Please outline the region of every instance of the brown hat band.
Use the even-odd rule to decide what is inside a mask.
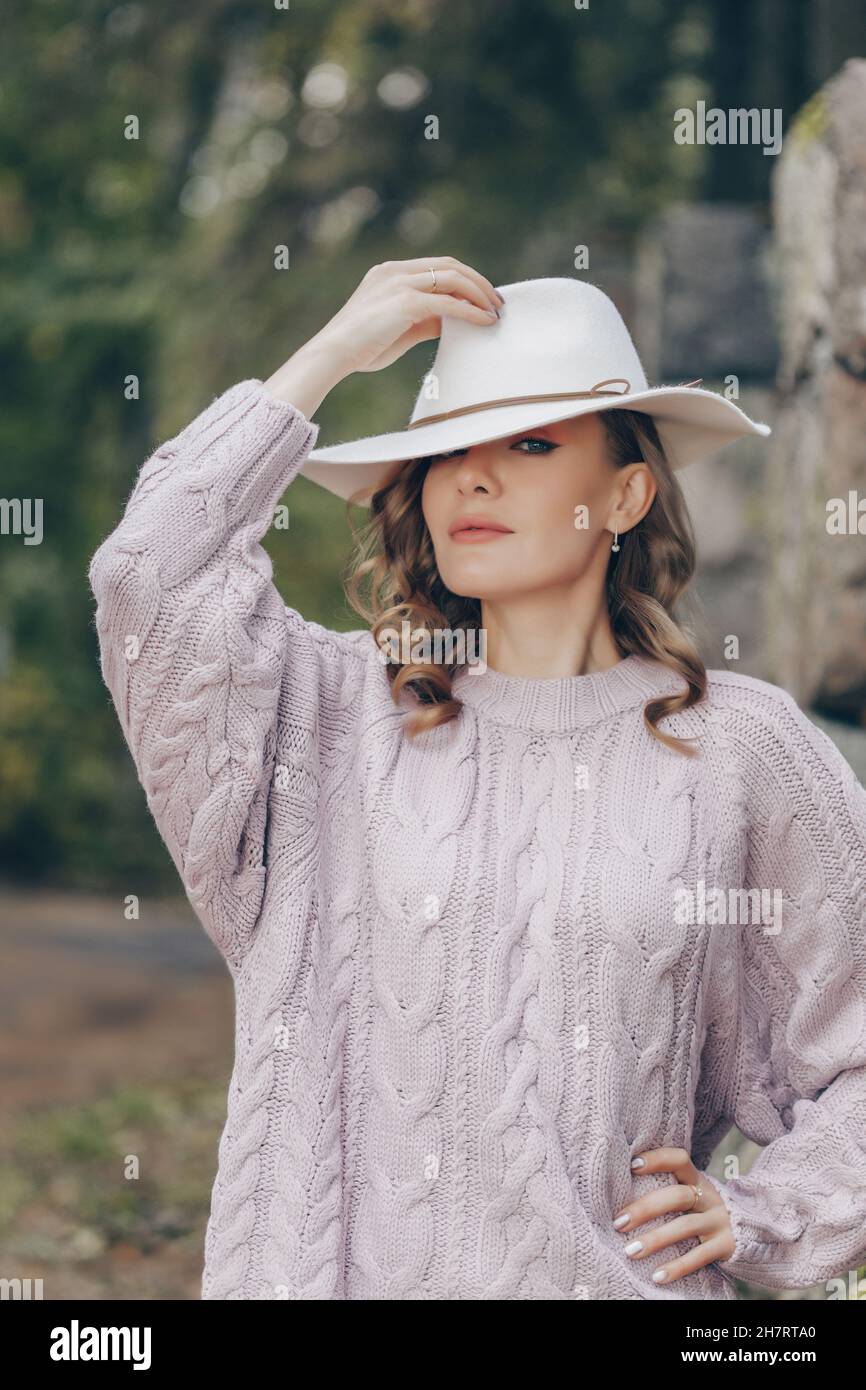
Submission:
[[[441,420],[500,406],[542,401],[581,399],[610,395],[615,396],[625,396],[631,391],[629,380],[622,378],[611,378],[600,382],[587,391],[568,391],[555,393],[533,394],[491,400],[449,410],[411,422],[406,429],[417,428]],[[703,379],[697,379],[686,383],[679,383],[683,386],[695,386],[700,384]],[[607,389],[620,382],[625,390]]]

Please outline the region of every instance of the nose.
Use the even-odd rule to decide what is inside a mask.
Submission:
[[[494,489],[496,484],[490,469],[493,455],[492,449],[486,451],[478,446],[472,446],[461,460],[456,471],[456,480],[458,491],[462,493],[470,493],[482,488],[487,491]]]

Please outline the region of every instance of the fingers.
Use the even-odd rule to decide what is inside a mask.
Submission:
[[[652,1276],[655,1282],[670,1282],[715,1261],[728,1258],[734,1247],[727,1213],[720,1200],[714,1201],[711,1194],[708,1205],[695,1205],[695,1187],[706,1186],[703,1175],[694,1165],[689,1154],[684,1149],[668,1147],[649,1151],[638,1157],[644,1161],[633,1171],[640,1174],[664,1172],[673,1174],[679,1181],[648,1193],[628,1205],[615,1218],[616,1229],[627,1237],[624,1252],[631,1259],[643,1259],[666,1249],[679,1241],[693,1239],[699,1244],[685,1255],[671,1260],[655,1271]],[[655,1218],[678,1212],[683,1214],[651,1230],[636,1230]]]
[[[715,1210],[668,1222],[656,1230],[645,1233],[626,1244],[625,1253],[629,1259],[642,1260],[663,1252],[672,1245],[682,1240],[697,1239],[700,1243],[684,1254],[664,1261],[652,1274],[655,1282],[670,1282],[716,1261],[726,1259],[732,1252],[731,1240],[724,1230],[719,1229],[719,1217]]]
[[[697,1183],[700,1175],[694,1165],[688,1152],[683,1148],[666,1146],[644,1152],[637,1156],[641,1161],[639,1166],[635,1166],[637,1160],[633,1160],[632,1166],[635,1173],[643,1174],[663,1172],[672,1172],[680,1183]]]
[[[418,318],[432,316],[439,318],[451,317],[463,319],[474,323],[491,324],[498,322],[498,317],[495,311],[446,294],[434,293],[427,294],[416,291],[415,296],[417,308],[416,313]]]
[[[620,1215],[627,1215],[628,1219],[616,1228],[621,1231],[630,1231],[658,1216],[677,1211],[688,1212],[692,1210],[694,1202],[694,1191],[689,1187],[672,1183],[669,1187],[656,1190],[637,1199],[624,1208]]]
[[[485,286],[479,285],[473,277],[460,270],[446,268],[437,270],[434,266],[436,273],[436,287],[434,291],[433,281],[428,269],[412,273],[409,277],[409,282],[417,291],[433,294],[461,295],[467,300],[484,309],[491,309],[498,313],[500,299],[494,293],[488,292]]]
[[[436,273],[437,284],[441,286],[445,273],[452,273],[464,277],[463,283],[471,282],[483,297],[479,300],[475,294],[469,296],[475,303],[485,302],[485,307],[497,307],[504,303],[504,298],[495,288],[490,280],[473,267],[450,256],[428,256],[397,261],[387,261],[371,268],[366,274],[392,277],[405,276],[411,279],[413,287],[432,290],[433,282],[429,272],[430,265]]]
[[[720,1222],[716,1209],[711,1211],[692,1213],[684,1212],[674,1220],[666,1221],[661,1225],[650,1230],[636,1230],[654,1217],[665,1215],[666,1211],[656,1211],[653,1216],[644,1218],[619,1229],[627,1233],[634,1230],[636,1235],[626,1244],[627,1250],[639,1240],[642,1249],[631,1253],[649,1253],[682,1239],[714,1236],[720,1230]]]
[[[504,298],[488,279],[474,268],[451,257],[434,258],[431,263],[439,278],[440,273],[437,261],[441,259],[443,270],[451,269],[463,274],[469,279],[475,282],[480,289],[489,296],[493,307],[497,307],[504,303]]]
[[[644,1231],[628,1241],[623,1252],[629,1259],[642,1260],[662,1253],[677,1242],[693,1239],[699,1243],[683,1255],[666,1260],[655,1269],[652,1276],[654,1281],[669,1283],[717,1260],[727,1258],[732,1251],[731,1241],[723,1227],[723,1218],[717,1209],[684,1215],[649,1231]]]
[[[694,1272],[716,1261],[725,1259],[730,1252],[725,1245],[723,1237],[716,1236],[682,1255],[667,1261],[654,1270],[652,1277],[654,1282],[667,1284]]]
[[[632,1161],[633,1172],[642,1175],[660,1173],[671,1174],[677,1181],[663,1188],[653,1190],[632,1202],[618,1214],[627,1217],[617,1229],[624,1231],[631,1230],[656,1216],[678,1211],[696,1214],[719,1208],[721,1200],[696,1167],[687,1151],[681,1148],[664,1147],[644,1152]],[[695,1188],[700,1188],[702,1193],[700,1201],[695,1201]]]

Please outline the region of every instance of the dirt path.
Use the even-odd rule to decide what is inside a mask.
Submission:
[[[42,1279],[44,1299],[198,1299],[204,1234],[232,1059],[233,1003],[231,976],[185,900],[141,902],[139,921],[125,920],[123,899],[0,891],[0,1110],[0,1277]]]
[[[88,1102],[117,1086],[189,1076],[215,1080],[231,1069],[233,1005],[230,975],[186,901],[141,901],[139,921],[126,921],[122,899],[0,892],[0,948],[4,964],[0,976],[0,1069],[4,1109]]]

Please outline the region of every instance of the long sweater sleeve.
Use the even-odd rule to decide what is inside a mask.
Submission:
[[[717,1263],[729,1274],[764,1287],[800,1289],[842,1275],[866,1261],[866,792],[833,742],[809,720],[787,693],[780,690],[772,713],[763,715],[747,756],[748,888],[768,890],[767,905],[781,903],[781,921],[730,928],[742,933],[741,1026],[728,1099],[728,1116],[746,1136],[765,1145],[747,1175],[722,1182],[711,1179],[727,1206],[736,1243],[732,1257]]]
[[[121,521],[92,557],[88,575],[95,598],[101,666],[153,816],[201,922],[230,964],[238,964],[251,942],[265,892],[269,797],[277,765],[287,789],[315,795],[317,734],[322,700],[340,693],[353,646],[286,607],[273,583],[270,558],[259,543],[273,519],[275,505],[313,447],[319,429],[296,408],[271,396],[260,381],[250,378],[227,389],[174,438],[160,446],[143,464]],[[289,698],[288,750],[279,756],[277,729],[278,704]]]

